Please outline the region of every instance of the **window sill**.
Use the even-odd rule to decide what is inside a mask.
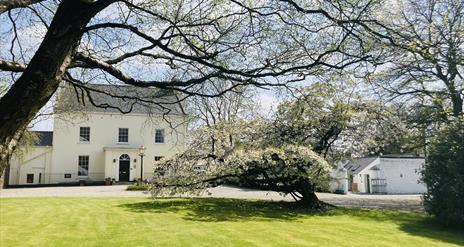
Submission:
[[[90,144],[90,141],[79,141],[78,144]]]
[[[115,144],[120,145],[129,145],[129,143],[127,142],[118,142]]]
[[[153,144],[158,145],[166,144],[166,142],[161,142],[163,143],[159,142],[156,142]]]

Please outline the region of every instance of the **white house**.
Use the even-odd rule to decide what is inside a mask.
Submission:
[[[420,171],[424,168],[425,161],[424,157],[415,155],[382,155],[384,156],[362,158],[348,162],[344,167],[348,172],[351,184],[351,188],[353,192],[370,193],[397,194],[416,194],[425,193],[427,190],[426,185],[420,182]]]
[[[154,161],[166,156],[170,156],[185,148],[186,132],[186,115],[175,94],[164,91],[126,86],[102,85],[93,84],[88,86],[98,91],[87,92],[64,85],[58,92],[54,112],[54,121],[53,132],[42,132],[38,133],[39,140],[34,148],[21,157],[14,157],[10,163],[8,185],[77,183],[82,180],[89,182],[100,182],[108,178],[118,181],[132,181],[140,178],[147,179],[152,176]],[[93,103],[92,105],[84,96],[89,93]],[[130,112],[125,115],[119,111]]]

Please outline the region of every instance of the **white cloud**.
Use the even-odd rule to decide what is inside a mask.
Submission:
[[[262,91],[257,93],[259,98],[258,98],[260,109],[264,117],[265,116],[269,116],[273,114],[277,109],[277,107],[280,102],[280,101],[274,93],[275,92],[269,91]]]

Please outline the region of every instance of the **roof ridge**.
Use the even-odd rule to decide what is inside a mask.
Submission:
[[[153,87],[139,87],[131,85],[115,84],[105,84],[89,83],[82,85],[91,90],[87,91],[75,89],[68,83],[63,82],[56,101],[55,108],[56,112],[78,111],[87,112],[107,112],[130,113],[142,113],[150,115],[154,114],[173,115],[187,115],[184,110],[182,104],[177,95],[173,90],[167,89],[161,89]],[[89,100],[88,95],[91,97],[92,101]],[[92,87],[95,91],[91,91]]]

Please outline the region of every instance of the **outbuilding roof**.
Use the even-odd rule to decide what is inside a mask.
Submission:
[[[353,174],[357,174],[368,168],[371,164],[374,166],[369,169],[377,170],[378,169],[373,162],[375,162],[378,158],[380,162],[383,159],[424,159],[424,156],[419,154],[420,155],[412,154],[387,154],[389,155],[384,155],[372,157],[368,157],[351,160],[343,167],[347,169],[348,173]]]
[[[362,158],[349,161],[344,167],[345,168],[346,168],[348,172],[352,174],[356,174],[362,171],[363,170],[378,158],[379,157],[365,157],[367,158]]]
[[[410,159],[421,159],[425,158],[424,154],[385,154],[387,155],[382,155],[379,157],[384,158],[393,158]]]
[[[55,107],[55,113],[72,112],[113,112],[134,113],[154,114],[182,115],[186,114],[178,97],[173,91],[139,87],[125,85],[105,84],[84,84],[83,88],[76,88],[67,83],[63,83],[60,88],[57,95],[57,101]]]

